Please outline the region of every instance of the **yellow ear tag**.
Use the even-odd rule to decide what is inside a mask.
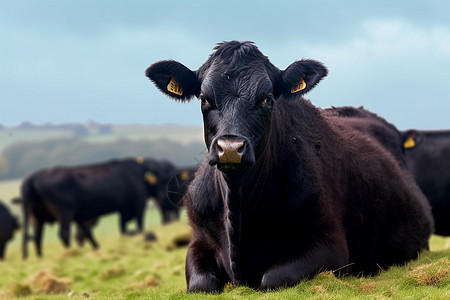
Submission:
[[[411,136],[409,136],[407,140],[404,142],[403,147],[406,149],[413,148],[417,145],[416,144],[413,137]]]
[[[148,172],[145,174],[145,178],[147,182],[151,185],[155,185],[158,181],[158,179],[156,175],[150,172]]]
[[[144,162],[144,158],[140,156],[138,157],[136,157],[136,161],[138,164],[142,164]]]
[[[306,84],[303,78],[296,86],[292,87],[291,92],[291,93],[295,93],[302,90],[306,88]]]
[[[169,83],[168,82],[167,89],[168,91],[181,96],[183,92],[181,86],[177,83],[173,77],[172,78]]]
[[[183,171],[180,175],[181,180],[183,180],[183,181],[187,179],[188,179],[189,175],[189,172],[187,171]]]

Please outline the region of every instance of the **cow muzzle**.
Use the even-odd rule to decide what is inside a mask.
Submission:
[[[216,165],[220,171],[227,173],[229,172],[240,171],[255,163],[254,153],[251,145],[247,138],[233,135],[223,135],[214,140],[210,148],[210,157],[209,164],[212,166]]]

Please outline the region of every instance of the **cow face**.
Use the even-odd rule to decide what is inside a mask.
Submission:
[[[173,61],[162,61],[152,65],[146,70],[146,74],[162,92],[174,99],[181,101],[189,100],[194,96],[200,99],[204,125],[204,138],[209,151],[209,164],[226,173],[241,173],[248,167],[254,164],[264,149],[270,130],[271,112],[278,98],[283,97],[285,101],[291,101],[297,99],[310,90],[327,74],[327,70],[321,63],[310,60],[303,60],[292,63],[284,72],[278,69],[250,42],[241,42],[233,41],[219,44],[208,60],[196,71],[192,71],[180,63]]]

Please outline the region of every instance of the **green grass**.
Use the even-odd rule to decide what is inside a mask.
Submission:
[[[172,240],[189,236],[190,230],[184,214],[182,221],[165,226],[161,226],[158,212],[151,206],[146,215],[146,231],[152,231],[159,237],[157,242],[144,242],[142,234],[131,237],[122,237],[118,235],[117,217],[113,215],[103,218],[94,232],[101,246],[99,250],[93,251],[88,244],[83,248],[73,247],[67,251],[63,248],[56,235],[56,226],[47,226],[45,234],[44,255],[43,259],[37,259],[30,243],[30,257],[26,262],[21,259],[20,245],[21,231],[17,234],[13,243],[9,244],[6,259],[0,263],[0,299],[84,299],[88,296],[92,299],[249,299],[404,299],[450,299],[450,239],[436,236],[431,237],[431,250],[421,253],[419,259],[402,266],[394,267],[382,272],[378,276],[361,278],[352,276],[337,278],[328,272],[319,274],[311,280],[304,281],[295,287],[268,292],[257,291],[249,288],[227,285],[223,293],[214,295],[196,294],[187,294],[184,267],[186,247],[177,248]],[[0,184],[0,198],[14,194],[19,184],[15,181]],[[45,294],[53,291],[57,294]]]

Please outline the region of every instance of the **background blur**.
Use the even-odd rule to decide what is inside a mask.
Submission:
[[[439,129],[450,128],[450,10],[450,1],[275,1],[126,1],[81,0],[77,1],[0,1],[0,179],[21,178],[30,172],[43,167],[58,164],[74,165],[127,156],[149,156],[169,159],[179,165],[197,164],[203,156],[201,115],[198,100],[185,104],[176,103],[165,96],[144,76],[145,69],[155,61],[174,58],[195,71],[206,60],[217,42],[232,40],[251,40],[282,70],[296,60],[308,57],[321,61],[330,69],[329,76],[308,96],[316,106],[324,107],[344,105],[363,106],[386,118],[400,129]]]
[[[174,58],[194,71],[205,62],[217,42],[233,40],[251,40],[282,71],[296,60],[307,58],[319,60],[329,68],[329,76],[307,95],[316,106],[323,107],[347,105],[363,106],[380,115],[401,129],[450,129],[450,0],[353,0],[278,1],[230,0],[223,1],[203,0],[132,0],[122,1],[100,0],[0,0],[0,200],[9,206],[15,215],[21,218],[21,207],[11,205],[10,199],[19,195],[22,179],[35,170],[56,165],[80,165],[115,158],[139,156],[167,159],[179,166],[189,166],[201,161],[205,151],[200,106],[197,99],[185,104],[176,103],[165,96],[144,76],[145,69],[156,61]],[[94,231],[104,250],[91,253],[91,247],[64,253],[58,238],[58,225],[46,228],[44,252],[46,259],[37,261],[33,252],[26,264],[21,261],[20,244],[24,232],[16,233],[6,255],[8,264],[1,270],[0,295],[2,299],[12,290],[14,295],[24,295],[21,289],[30,288],[29,276],[50,269],[58,276],[70,279],[72,291],[81,298],[84,291],[106,298],[117,298],[117,290],[123,289],[128,296],[138,288],[147,293],[164,291],[168,298],[176,293],[185,298],[184,262],[186,247],[170,252],[164,244],[174,234],[190,232],[185,222],[179,227],[159,228],[160,214],[150,201],[146,219],[146,231],[155,229],[161,244],[149,245],[138,236],[133,239],[119,239],[117,213],[103,218]],[[380,297],[403,297],[393,287],[375,288],[379,283],[357,280],[345,285],[345,296],[350,286],[356,286],[361,292],[378,290]],[[380,279],[384,282],[392,282],[400,278],[402,287],[411,288],[398,272]],[[321,281],[310,288],[327,292],[327,284]],[[446,239],[441,242],[440,249],[449,249],[450,241]],[[246,297],[248,291],[238,292],[229,297]],[[437,255],[421,257],[426,264]],[[31,292],[42,298],[37,288],[31,285]],[[421,295],[428,295],[431,290],[428,286]],[[159,290],[147,288],[160,284]],[[432,241],[432,250],[438,249]]]
[[[103,123],[136,123],[201,125],[200,110],[196,98],[189,104],[183,105],[171,101],[159,92],[144,75],[145,68],[158,60],[176,59],[195,71],[205,61],[216,43],[226,40],[252,40],[281,70],[297,59],[308,58],[320,60],[329,68],[330,74],[309,96],[315,105],[323,107],[342,105],[362,105],[386,118],[401,129],[414,128],[429,129],[450,128],[450,83],[450,2],[445,0],[375,1],[243,1],[239,0],[217,1],[148,1],[140,0],[118,1],[90,0],[68,1],[31,0],[13,1],[0,0],[0,123],[9,126],[17,125],[24,121],[39,123],[85,122],[91,120]]]

